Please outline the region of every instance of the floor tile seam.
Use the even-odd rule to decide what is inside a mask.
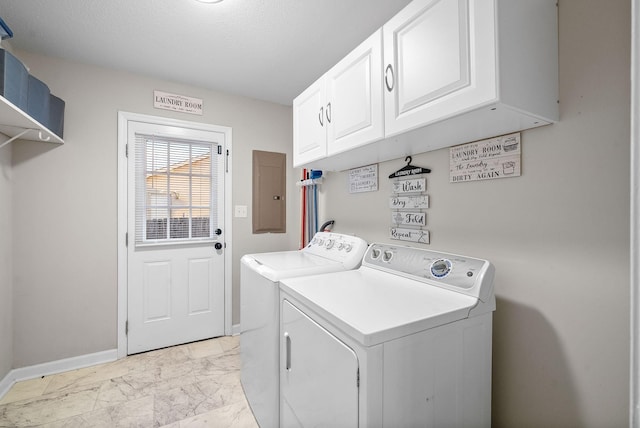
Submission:
[[[241,404],[246,401],[244,394],[236,400],[226,401],[221,401],[216,405],[212,403],[213,407],[198,413],[196,410],[201,407],[203,403],[210,399],[200,386],[197,382],[193,384],[189,384],[174,388],[170,390],[162,391],[162,395],[167,395],[176,390],[184,390],[185,387],[190,386],[195,387],[201,395],[202,394],[207,398],[189,406],[189,411],[193,411],[194,414],[181,419],[170,422],[164,425],[169,425],[183,421],[189,420],[196,416],[203,415],[207,413],[240,403]],[[153,416],[155,422],[161,419],[157,416],[162,416],[165,414],[160,413],[159,406],[156,405],[156,399],[162,402],[162,398],[157,396],[161,394],[154,394],[154,404],[153,409],[154,413]]]
[[[101,407],[95,407],[91,410],[54,422],[58,422],[62,423],[67,420],[71,421],[76,418],[82,418],[87,420],[91,420],[94,415],[100,412],[105,412],[109,414],[113,413],[116,408],[126,408],[131,401],[141,401],[151,396],[142,396],[132,400],[128,400],[117,403],[111,406]]]
[[[3,398],[0,401],[0,406],[10,404],[17,401],[21,401],[26,399],[33,398],[43,395],[44,391],[47,387],[50,381],[50,376],[42,376],[40,377],[16,382]],[[35,388],[33,387],[27,388],[21,392],[15,392],[22,388],[18,385],[27,383],[32,384],[35,382],[45,383],[43,385],[39,385],[39,388]],[[17,399],[12,399],[12,395],[20,395],[24,397]]]
[[[89,384],[78,385],[70,389],[61,390],[57,390],[47,393],[43,393],[37,396],[11,402],[6,404],[0,405],[0,410],[7,407],[16,407],[27,406],[39,402],[54,401],[65,397],[71,394],[81,393],[92,389],[97,388],[98,392],[96,395],[96,399],[99,394],[99,390],[102,385],[110,380],[102,381]]]
[[[71,394],[79,393],[96,388],[98,391],[94,405],[97,403],[101,390],[110,383],[119,379],[122,379],[124,383],[130,386],[132,390],[140,393],[144,396],[154,395],[162,390],[158,391],[157,387],[184,376],[184,374],[178,374],[178,375],[155,380],[140,388],[136,388],[130,381],[124,380],[124,376],[120,376],[104,380],[97,381],[90,383],[66,386],[64,389],[57,389],[49,392],[45,392],[35,396],[13,401],[12,402],[0,405],[0,410],[9,407],[27,406],[34,403],[59,399]],[[177,386],[163,391],[167,391],[180,388],[186,385],[195,385],[203,381],[198,378],[197,372],[193,382],[181,386]],[[212,375],[213,376],[222,378],[237,370],[227,368],[228,372]],[[146,389],[150,390],[148,394],[143,394]]]
[[[127,372],[118,376],[111,376],[107,377],[101,376],[96,376],[96,379],[92,379],[91,376],[87,375],[78,378],[64,384],[56,386],[54,381],[56,376],[64,375],[71,372],[64,372],[56,375],[52,375],[52,379],[44,390],[42,395],[58,392],[66,391],[70,390],[87,385],[92,385],[99,382],[104,382],[114,378],[117,378],[125,375],[129,373],[130,371]]]
[[[18,425],[22,428],[33,427],[38,427],[47,426],[52,424],[61,423],[66,420],[76,418],[82,415],[90,413],[92,410],[88,410],[90,411],[85,411],[73,414],[69,416],[61,417],[55,417],[47,418],[46,422],[34,424]],[[96,394],[92,408],[93,409],[95,406],[95,402],[97,398],[97,394]],[[43,413],[44,409],[38,409],[41,414]],[[51,403],[54,404],[56,403]]]

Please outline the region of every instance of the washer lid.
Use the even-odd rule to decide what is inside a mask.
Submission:
[[[466,318],[479,301],[477,298],[432,286],[404,277],[363,266],[355,270],[295,278],[285,279],[280,282],[280,288],[321,316],[348,335],[365,346],[370,346]]]
[[[301,250],[273,252],[243,255],[242,262],[258,272],[263,276],[273,281],[278,281],[283,278],[354,269],[359,267],[368,245],[363,239],[353,236],[327,232],[317,232],[309,244]]]
[[[312,275],[320,273],[340,271],[344,270],[342,263],[302,251],[286,251],[280,252],[253,254],[243,256],[242,262],[250,266],[263,276],[273,281],[278,281],[285,278],[307,275]]]

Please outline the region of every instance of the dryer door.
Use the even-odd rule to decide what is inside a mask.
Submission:
[[[286,300],[284,300],[282,307],[281,363],[280,368],[281,390],[281,426],[286,428],[293,427],[331,426],[358,427],[358,360],[354,351]]]

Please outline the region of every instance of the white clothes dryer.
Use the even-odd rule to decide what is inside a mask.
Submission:
[[[241,262],[241,332],[240,336],[241,380],[245,394],[256,419],[262,428],[279,427],[279,281],[285,278],[348,270],[359,267],[367,247],[367,242],[358,237],[328,232],[318,232],[307,246],[300,250],[243,255]]]
[[[281,427],[395,427],[491,427],[491,380],[492,312],[496,309],[493,288],[494,266],[485,260],[422,249],[386,244],[371,244],[359,269],[343,272],[281,280],[281,353],[280,378]]]

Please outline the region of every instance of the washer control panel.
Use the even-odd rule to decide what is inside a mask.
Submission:
[[[408,277],[478,297],[482,292],[482,287],[489,287],[492,291],[494,267],[487,261],[480,259],[423,249],[397,245],[374,243],[369,248],[363,260],[363,266],[369,267]]]
[[[309,243],[302,251],[317,255],[334,260],[345,262],[350,264],[354,263],[359,265],[367,248],[367,243],[361,238],[354,236],[341,234],[330,232],[317,232]]]

